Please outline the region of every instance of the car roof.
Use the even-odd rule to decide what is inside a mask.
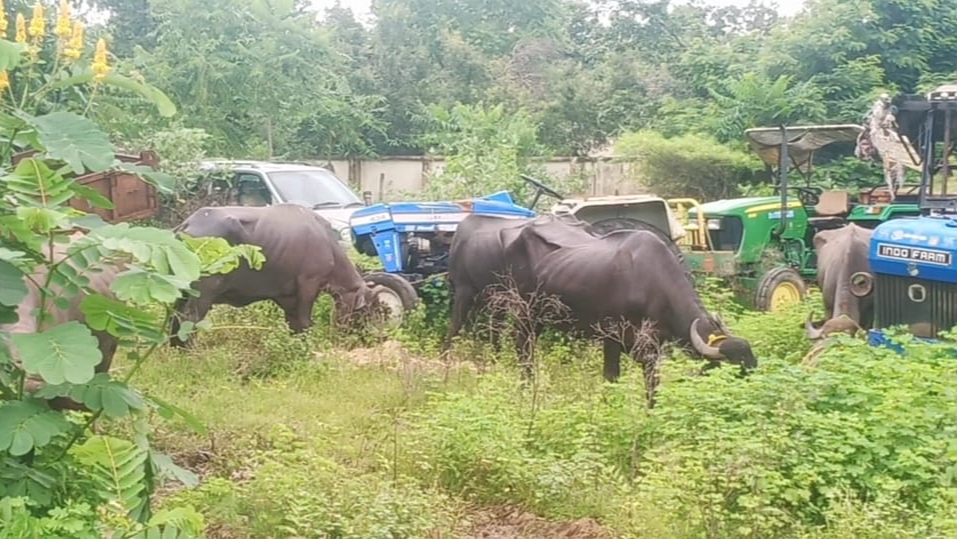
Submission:
[[[327,168],[299,162],[277,162],[250,160],[206,160],[201,163],[201,169],[206,170],[210,170],[223,167],[231,167],[238,171],[247,171],[254,170],[264,172],[295,171],[304,170],[319,170],[329,173],[333,172]]]

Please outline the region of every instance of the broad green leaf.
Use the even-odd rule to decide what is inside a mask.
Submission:
[[[216,237],[206,237],[196,238],[183,234],[181,240],[189,249],[195,253],[200,260],[203,274],[224,274],[234,270],[239,266],[241,258],[245,258],[252,269],[260,269],[266,260],[261,251],[261,247],[243,244],[234,246],[229,244],[225,239]]]
[[[16,212],[17,218],[32,230],[40,234],[46,234],[57,229],[63,228],[67,220],[67,216],[65,213],[44,207],[17,207]]]
[[[88,327],[76,321],[71,321],[39,333],[11,334],[11,341],[18,350],[23,369],[29,374],[39,374],[46,383],[57,385],[66,382],[74,384],[83,384],[88,382],[94,377],[94,369],[102,360],[102,354],[98,347],[98,342]]]
[[[33,118],[28,121],[37,130],[39,140],[51,158],[64,161],[79,176],[87,171],[98,172],[111,168],[115,158],[114,150],[107,136],[93,121],[71,112],[59,111]]]
[[[177,415],[184,420],[188,426],[194,430],[197,434],[205,435],[208,431],[206,426],[197,418],[188,412],[157,397],[152,395],[147,395],[146,399],[155,405],[159,414],[166,419],[171,419]]]
[[[146,475],[145,464],[149,453],[128,441],[106,436],[94,435],[81,445],[72,448],[71,452],[79,462],[87,466],[96,484],[99,495],[106,501],[115,501],[120,503],[126,511],[130,511],[141,504],[146,490]]]
[[[101,82],[136,93],[153,103],[162,117],[169,117],[175,115],[177,111],[176,106],[168,96],[156,87],[142,83],[118,74],[110,73]],[[60,81],[51,86],[58,88],[87,83],[93,81],[93,74],[91,70]]]
[[[6,401],[0,404],[0,451],[7,451],[14,456],[24,455],[34,448],[39,448],[47,445],[55,436],[67,432],[71,426],[64,416],[33,400],[23,400],[21,401]]]
[[[0,71],[4,70],[9,71],[19,66],[22,57],[22,53],[25,49],[25,44],[13,42],[4,39],[0,41]]]
[[[26,296],[28,291],[25,279],[25,274],[18,268],[4,260],[0,260],[0,305],[8,306],[12,307],[18,305]]]
[[[125,223],[97,229],[96,236],[103,238],[103,246],[108,249],[122,251],[132,254],[140,264],[148,263],[160,273],[167,274],[172,273],[171,281],[180,280],[190,283],[200,278],[201,270],[199,258],[169,230],[147,227],[131,227]],[[189,288],[187,284],[179,288]]]
[[[73,217],[70,219],[71,225],[88,230],[93,230],[107,225],[107,223],[98,215],[94,213],[90,213],[79,216]]]
[[[3,181],[10,193],[17,201],[19,206],[35,207],[56,209],[73,196],[73,182],[54,171],[44,162],[33,157],[21,159],[12,173],[3,177]]]
[[[92,207],[110,209],[116,208],[112,201],[105,197],[97,190],[84,185],[74,184],[73,188],[72,188],[75,194],[89,203]]]
[[[69,300],[82,292],[89,286],[90,280],[85,271],[83,274],[78,272],[71,257],[53,266],[50,276],[50,287],[56,290],[56,295],[58,300],[62,299],[65,305],[59,307],[64,309],[69,307]]]
[[[0,305],[0,325],[11,324],[16,322],[19,320],[19,316],[15,307],[9,307]],[[3,358],[3,353],[0,353],[0,362]]]
[[[17,459],[2,456],[0,464],[0,498],[25,496],[42,505],[51,503],[53,496],[53,491],[57,484],[56,478],[47,473],[22,463]]]
[[[0,260],[8,262],[12,262],[19,261],[24,259],[26,253],[22,251],[17,251],[9,249],[5,247],[0,247]]]
[[[175,464],[169,456],[163,453],[150,449],[149,451],[151,463],[159,476],[174,478],[188,488],[196,486],[199,482],[198,476],[192,472]]]
[[[34,398],[53,399],[59,397],[66,397],[84,405],[91,410],[96,411],[102,410],[105,415],[112,418],[120,418],[128,416],[134,411],[140,411],[145,409],[145,402],[135,391],[120,381],[112,380],[108,373],[97,373],[91,381],[85,384],[74,385],[70,384],[52,385],[46,385],[34,394]]]
[[[142,338],[152,342],[164,342],[166,337],[162,322],[158,316],[145,312],[141,309],[123,303],[99,294],[90,294],[80,303],[80,310],[84,313],[87,323],[91,329],[105,331],[115,336],[123,338]]]
[[[131,302],[138,305],[145,305],[155,302],[171,304],[181,297],[180,285],[173,280],[161,274],[148,272],[138,268],[134,267],[118,274],[111,286],[118,299]]]
[[[159,192],[163,194],[169,194],[173,193],[177,179],[171,175],[155,170],[148,166],[129,163],[123,163],[119,162],[113,166],[119,170],[131,173],[136,175],[148,183],[156,187]]]

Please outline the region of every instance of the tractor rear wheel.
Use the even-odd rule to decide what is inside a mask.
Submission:
[[[788,267],[776,267],[765,273],[759,280],[755,295],[755,308],[760,311],[775,312],[780,312],[802,301],[806,296],[806,287],[803,279],[796,271]]]
[[[402,323],[406,311],[414,310],[418,302],[418,294],[410,282],[401,276],[383,272],[366,273],[363,278],[366,282],[371,283],[376,298],[381,306],[387,309],[387,324],[392,325],[398,325]]]

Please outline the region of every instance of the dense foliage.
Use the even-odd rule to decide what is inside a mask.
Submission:
[[[529,114],[537,126],[536,142],[555,154],[583,154],[624,132],[653,129],[667,136],[703,132],[740,149],[743,128],[787,122],[858,121],[878,92],[915,92],[954,78],[957,15],[946,0],[812,0],[790,19],[756,3],[743,7],[713,7],[703,3],[673,5],[667,0],[530,0],[521,2],[477,0],[379,0],[372,2],[372,23],[359,23],[349,9],[336,5],[313,8],[293,0],[216,0],[205,2],[170,0],[96,0],[91,3],[112,13],[113,47],[123,63],[134,67],[174,98],[186,113],[174,121],[186,127],[207,129],[213,136],[209,147],[218,154],[301,157],[423,153],[430,149],[433,119],[455,114],[459,105],[486,108],[502,105],[508,114]],[[156,122],[140,122],[112,126],[130,136],[156,129]],[[134,104],[103,101],[99,113],[110,116],[120,109],[143,111]]]

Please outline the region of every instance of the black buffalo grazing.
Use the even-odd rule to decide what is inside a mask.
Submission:
[[[604,345],[604,375],[607,381],[616,381],[620,374],[620,356],[623,350],[635,350],[637,328],[643,328],[646,321],[654,323],[653,332],[659,342],[671,341],[690,346],[694,353],[709,360],[712,366],[721,360],[739,365],[744,373],[757,366],[757,361],[748,342],[730,335],[723,323],[708,313],[694,287],[687,266],[675,255],[674,246],[649,230],[617,230],[603,236],[584,240],[577,236],[566,241],[566,231],[549,223],[530,223],[522,228],[517,237],[507,248],[506,257],[520,292],[527,295],[533,293],[554,297],[569,309],[569,321],[557,325],[588,335],[594,335],[610,322],[626,322],[632,330],[615,334],[599,333]],[[655,363],[647,357],[635,357],[642,363],[647,382],[649,407],[654,405]],[[528,351],[521,346],[527,336],[519,335],[519,350],[528,369]]]
[[[820,231],[815,234],[813,242],[817,257],[817,283],[822,292],[826,318],[816,326],[809,317],[806,323],[806,333],[810,339],[817,340],[834,333],[844,332],[852,334],[871,327],[874,316],[873,295],[873,276],[870,272],[868,250],[873,231],[852,223],[840,228]]]
[[[11,334],[26,333],[33,333],[73,321],[86,324],[85,316],[79,308],[82,301],[88,296],[90,291],[115,299],[110,287],[119,272],[123,268],[112,265],[97,265],[96,270],[78,268],[74,263],[66,262],[88,281],[86,289],[68,298],[69,302],[65,308],[56,305],[53,299],[63,293],[59,286],[54,285],[50,287],[55,296],[47,296],[46,307],[51,319],[38,327],[36,309],[40,307],[41,299],[40,292],[35,283],[45,283],[48,275],[48,265],[42,264],[36,267],[28,279],[24,279],[27,289],[27,295],[17,307],[18,321],[0,326],[0,330]],[[118,344],[118,339],[105,331],[90,330],[97,341],[102,360],[94,369],[95,374],[109,372]],[[66,397],[52,399],[49,405],[54,409],[85,410],[85,407]],[[62,262],[66,257],[69,244],[56,243],[53,252],[53,263]],[[40,389],[44,384],[40,378],[30,375],[24,385],[25,390],[32,393]],[[71,235],[70,239],[71,243],[82,238],[85,234],[78,232]],[[20,354],[11,346],[11,352],[15,360]]]
[[[261,207],[247,207],[231,206],[199,208],[175,228],[174,232],[195,237],[220,237],[233,245],[246,244],[261,247],[265,262],[260,270],[254,270],[244,261],[234,270],[226,274],[206,276],[193,285],[199,292],[199,297],[182,297],[175,306],[179,315],[173,321],[171,342],[172,346],[184,346],[183,342],[176,336],[180,326],[180,318],[194,322],[203,319],[213,305],[222,303],[241,308],[257,301],[272,300],[284,311],[287,323],[294,333],[302,333],[312,326],[312,308],[319,294],[329,291],[335,298],[337,321],[341,324],[374,303],[374,292],[364,280],[339,243],[332,227],[326,220],[309,209],[293,204],[279,204]]]
[[[531,222],[552,223],[566,231],[566,241],[573,236],[578,238],[589,237],[593,233],[588,225],[571,216],[561,215],[547,215],[536,218],[507,218],[490,215],[472,214],[462,220],[456,230],[450,249],[448,279],[453,293],[450,326],[443,344],[443,352],[448,351],[452,340],[464,326],[470,314],[480,310],[486,303],[494,285],[502,284],[502,278],[508,270],[505,258],[506,249],[517,237],[522,228]],[[503,315],[497,311],[491,314],[499,322]],[[492,340],[497,343],[498,333],[492,330]]]

